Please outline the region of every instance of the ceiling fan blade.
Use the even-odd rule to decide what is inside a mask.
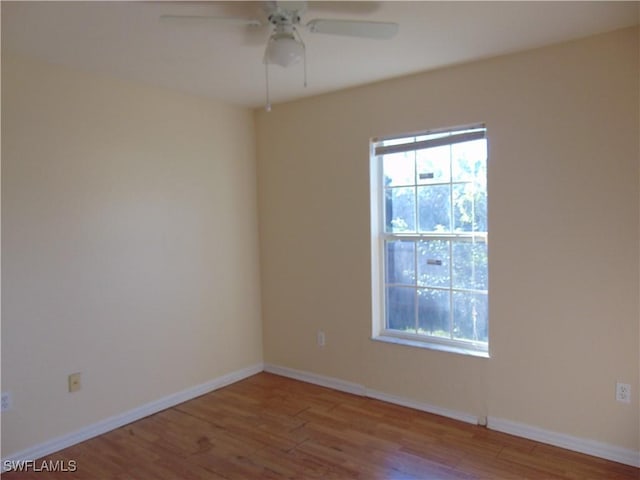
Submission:
[[[191,25],[212,24],[217,24],[235,26],[243,26],[258,27],[264,25],[259,19],[251,19],[236,17],[204,16],[188,15],[160,15],[160,21],[165,23]]]
[[[396,35],[399,29],[398,24],[390,22],[380,22],[347,20],[325,19],[315,19],[308,22],[305,26],[313,33],[319,33],[335,35],[350,36],[377,39],[389,39]]]
[[[384,2],[380,1],[368,1],[364,0],[352,1],[319,1],[313,0],[308,3],[308,9],[314,12],[328,12],[345,15],[364,15],[372,13],[378,10]]]

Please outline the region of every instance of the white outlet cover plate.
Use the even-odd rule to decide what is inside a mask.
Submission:
[[[4,391],[1,395],[1,411],[3,412],[9,410],[11,407],[11,397],[10,393]]]
[[[618,382],[616,385],[616,400],[623,403],[631,403],[631,385]]]

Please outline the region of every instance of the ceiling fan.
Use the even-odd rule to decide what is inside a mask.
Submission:
[[[305,66],[305,77],[304,84],[306,88],[306,48],[298,30],[303,28],[310,33],[378,39],[389,39],[396,35],[399,28],[398,24],[391,22],[385,22],[339,19],[314,19],[302,24],[302,17],[307,9],[307,1],[265,1],[262,8],[263,12],[262,18],[251,18],[216,16],[171,15],[161,15],[161,20],[165,22],[195,23],[210,22],[214,24],[253,27],[272,26],[272,32],[267,41],[263,61],[265,68],[267,91],[267,110],[270,111],[268,79],[268,65],[277,65],[285,68],[298,63],[303,59]]]

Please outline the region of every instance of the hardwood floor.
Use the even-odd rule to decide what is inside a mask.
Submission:
[[[640,479],[640,469],[576,453],[410,409],[264,373],[252,377],[46,457],[47,461],[77,462],[76,472],[13,472],[2,475],[8,480],[33,479],[115,479],[119,480],[176,479],[404,479]]]

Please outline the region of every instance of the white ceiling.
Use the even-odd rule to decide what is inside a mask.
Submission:
[[[203,23],[195,26],[169,25],[158,20],[162,14],[260,17],[263,13],[260,2],[2,2],[2,50],[38,57],[50,62],[224,100],[235,104],[254,107],[265,103],[265,72],[262,60],[269,29]],[[303,88],[303,69],[301,65],[284,69],[270,66],[271,99],[275,103],[468,61],[536,47],[638,24],[640,2],[341,2],[310,2],[302,23],[314,18],[338,18],[398,22],[401,31],[393,40],[373,40],[302,33],[307,47],[308,87]]]

